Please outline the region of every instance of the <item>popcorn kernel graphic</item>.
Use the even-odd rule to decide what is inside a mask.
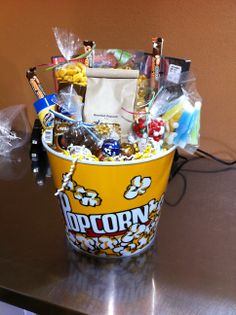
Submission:
[[[126,199],[133,199],[140,195],[143,195],[151,185],[151,179],[150,177],[146,177],[136,176],[131,180],[131,184],[127,187],[126,193],[125,191],[124,196]]]
[[[152,240],[155,235],[155,231],[156,219],[151,222],[153,223],[148,226],[141,224],[136,224],[130,227],[124,235],[115,236],[109,237],[104,235],[97,237],[89,237],[83,234],[79,233],[75,233],[75,235],[71,236],[68,235],[70,241],[82,251],[100,255],[105,256],[115,255],[118,256],[126,256],[131,254],[143,248]]]
[[[80,203],[81,205],[86,206],[90,206],[95,207],[100,205],[102,201],[102,200],[97,192],[93,190],[84,188],[83,186],[78,185],[76,181],[72,179],[70,179],[65,187],[65,190],[70,191],[73,193],[75,199],[77,199]],[[63,173],[62,177],[63,182],[65,178],[67,174],[67,173]]]
[[[160,197],[160,201],[155,198],[150,200],[138,208],[129,209],[123,212],[130,213],[130,225],[120,225],[116,231],[108,231],[100,227],[99,230],[93,230],[93,226],[90,221],[89,234],[87,230],[75,230],[69,225],[66,231],[67,237],[70,243],[79,250],[85,252],[95,255],[104,256],[129,256],[144,249],[154,238],[156,234],[157,226],[160,216],[160,209],[164,199],[164,194]],[[70,191],[75,199],[77,199],[83,206],[97,206],[101,204],[102,200],[97,192],[77,184],[78,183],[71,178],[67,183],[65,190]],[[125,198],[132,199],[144,194],[151,185],[151,178],[149,177],[136,176],[131,179],[130,184],[124,194]],[[125,217],[121,216],[117,216],[117,218],[126,220],[129,217],[127,213]],[[101,224],[105,224],[102,219],[104,214],[101,214]],[[70,213],[70,215],[79,216],[79,214]],[[144,215],[140,215],[142,209]],[[95,233],[91,235],[91,229]],[[66,209],[69,213],[71,210]]]
[[[77,186],[74,193],[74,198],[78,200],[79,200],[80,203],[85,206],[94,206],[92,207],[99,206],[101,203],[101,198],[99,197],[97,192],[92,190],[87,190],[82,186]]]

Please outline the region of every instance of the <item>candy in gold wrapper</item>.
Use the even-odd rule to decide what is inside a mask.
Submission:
[[[123,143],[122,142],[120,151],[121,155],[129,157],[136,153],[135,146],[133,144],[129,143]]]
[[[143,107],[145,107],[146,100],[148,92],[148,81],[147,77],[143,74],[140,74],[138,78],[138,86],[136,98],[135,111],[138,111],[139,109],[143,109]]]
[[[94,128],[98,135],[99,135],[106,138],[112,135],[113,133],[113,137],[115,134],[119,139],[121,136],[121,128],[119,124],[105,123],[101,123],[103,122],[96,124]]]

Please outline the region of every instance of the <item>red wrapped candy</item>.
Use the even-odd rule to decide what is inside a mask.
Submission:
[[[148,136],[153,138],[154,140],[158,142],[159,141],[163,138],[165,130],[165,122],[160,118],[159,118],[151,121],[148,125]]]
[[[143,118],[139,118],[138,121],[135,121],[132,126],[132,128],[136,135],[140,138],[144,137],[143,136],[147,131],[147,127],[146,120]]]

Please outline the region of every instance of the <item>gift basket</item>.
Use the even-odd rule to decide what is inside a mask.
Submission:
[[[26,76],[38,99],[34,104],[43,128],[42,142],[47,152],[53,177],[65,222],[66,234],[69,242],[75,250],[96,256],[115,257],[129,256],[140,253],[150,245],[155,237],[161,209],[175,151],[179,147],[193,154],[198,147],[200,123],[201,98],[196,89],[196,79],[190,71],[191,60],[168,57],[163,55],[163,38],[152,38],[152,52],[114,49],[97,49],[96,44],[93,40],[81,40],[74,34],[62,29],[54,28],[54,34],[61,56],[51,58],[52,62],[46,70],[52,71],[55,83],[55,93],[46,95],[39,81],[35,67],[28,70]]]

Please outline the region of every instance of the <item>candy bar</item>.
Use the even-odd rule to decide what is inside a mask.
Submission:
[[[27,78],[31,87],[38,99],[44,98],[46,94],[45,93],[39,81],[39,80],[36,75],[36,67],[34,67],[27,70],[26,75]]]

